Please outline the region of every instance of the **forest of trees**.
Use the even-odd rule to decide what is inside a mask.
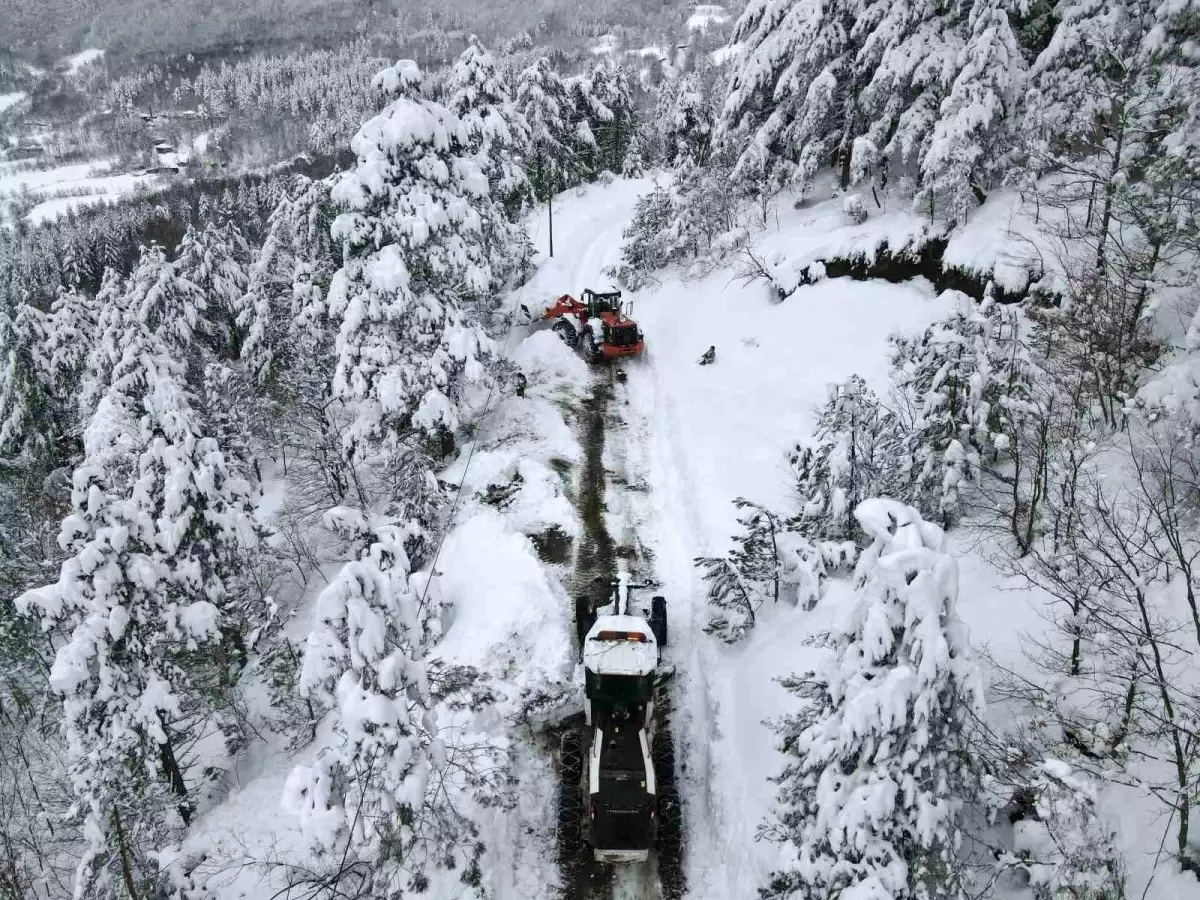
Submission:
[[[221,797],[239,752],[266,732],[303,745],[323,720],[329,745],[288,780],[287,802],[315,842],[320,869],[285,873],[299,891],[350,883],[371,896],[404,896],[451,869],[467,896],[479,888],[482,842],[460,803],[505,804],[510,790],[502,748],[459,744],[438,729],[438,715],[483,690],[478,671],[426,661],[444,626],[420,574],[441,534],[448,498],[435,477],[463,431],[472,396],[506,374],[494,340],[506,325],[493,300],[528,275],[531,246],[522,224],[531,204],[625,164],[636,130],[629,73],[606,62],[567,77],[536,56],[521,70],[473,40],[433,86],[412,60],[384,67],[363,85],[359,106],[376,110],[352,137],[357,164],[341,174],[315,169],[178,184],[159,193],[0,235],[0,763],[0,892],[19,898],[204,896],[205,865],[173,851],[195,816]],[[323,566],[348,559],[318,596],[312,633],[298,639],[286,629]],[[261,513],[268,490],[287,496],[281,509]],[[266,691],[266,711],[247,697]]]
[[[1197,871],[1200,850],[1192,813],[1200,793],[1200,691],[1193,674],[1200,642],[1195,583],[1200,538],[1194,324],[1184,347],[1173,348],[1164,328],[1193,317],[1200,250],[1200,79],[1196,9],[1127,2],[1006,4],[989,0],[934,5],[752,0],[733,31],[739,50],[724,69],[701,69],[663,85],[647,148],[674,172],[639,202],[615,276],[636,288],[674,262],[703,273],[721,265],[752,279],[772,276],[750,245],[784,201],[799,205],[841,195],[846,220],[859,225],[883,202],[929,221],[934,234],[952,234],[996,194],[1019,195],[1037,229],[1028,236],[1041,268],[1004,306],[984,272],[982,297],[951,291],[943,298],[952,312],[915,337],[893,337],[890,386],[877,394],[858,375],[832,387],[812,436],[800,436],[790,460],[795,493],[772,508],[737,498],[741,528],[729,554],[696,560],[710,590],[712,635],[742,642],[781,597],[813,607],[831,576],[852,574],[857,606],[823,639],[831,664],[784,681],[808,706],[777,725],[788,765],[779,779],[778,805],[761,834],[789,849],[763,896],[971,897],[1017,872],[1044,898],[1126,897],[1125,862],[1096,804],[1100,785],[1134,785],[1165,823],[1160,864]],[[956,588],[946,533],[988,546],[998,569],[1050,599],[1044,633],[1030,636],[1020,672],[988,659],[988,696],[1016,714],[1006,726],[979,714],[983,688],[954,611]]]
[[[1190,818],[1200,792],[1200,688],[1191,674],[1200,642],[1197,598],[1200,396],[1186,351],[1173,356],[1154,315],[1195,312],[1200,122],[1196,11],[1189,4],[952,2],[947,4],[750,0],[722,66],[699,54],[647,98],[631,71],[605,60],[569,75],[566,57],[521,39],[498,54],[471,40],[443,71],[365,57],[366,45],[195,66],[188,74],[112,81],[113,98],[131,100],[170,82],[231,117],[295,120],[284,139],[354,156],[350,169],[201,181],[0,238],[0,892],[21,898],[206,897],[204,861],[175,852],[196,813],[219,801],[239,751],[266,732],[293,746],[322,741],[287,782],[287,807],[316,845],[318,865],[285,877],[304,896],[402,897],[451,872],[466,897],[480,893],[483,846],[467,809],[511,802],[502,746],[458,746],[439,729],[439,715],[485,688],[480,672],[435,662],[443,622],[424,573],[443,530],[448,494],[436,475],[468,428],[470,403],[505,373],[495,298],[527,277],[531,253],[523,214],[569,187],[654,166],[669,173],[639,202],[615,276],[635,287],[674,263],[762,276],[750,242],[784,202],[809,202],[829,178],[853,221],[879,196],[952,232],[1002,190],[1036,207],[1044,271],[1019,304],[951,292],[944,317],[918,335],[894,338],[888,390],[875,392],[857,375],[833,387],[812,435],[795,435],[792,497],[772,506],[737,499],[742,527],[729,554],[697,560],[710,590],[712,636],[738,643],[784,598],[812,609],[833,575],[851,579],[855,603],[822,640],[829,666],[784,682],[806,705],[776,725],[787,763],[763,837],[788,847],[763,896],[958,897],[985,895],[1002,875],[1022,874],[1039,898],[1123,899],[1125,865],[1096,806],[1096,784],[1133,785],[1171,823],[1164,857],[1194,871],[1200,843]],[[1042,640],[1028,644],[1029,669],[1008,673],[968,645],[956,612],[955,532],[986,540],[1002,570],[1053,598]],[[986,694],[1020,712],[1009,733],[981,714]],[[287,629],[310,593],[317,613],[302,638]],[[1200,348],[1200,318],[1185,348]]]

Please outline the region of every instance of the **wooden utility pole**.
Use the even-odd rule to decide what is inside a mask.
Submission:
[[[552,206],[552,193],[548,198],[549,230],[549,257],[553,259],[554,253],[553,213]]]

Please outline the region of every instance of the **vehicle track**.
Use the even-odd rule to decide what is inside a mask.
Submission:
[[[607,601],[609,585],[620,569],[627,569],[637,580],[653,576],[653,555],[639,538],[644,519],[639,494],[645,491],[644,474],[631,467],[629,449],[636,436],[630,434],[626,385],[617,379],[618,368],[605,366],[593,371],[590,397],[585,402],[578,426],[583,455],[579,468],[577,503],[583,525],[569,583],[574,602],[576,648],[579,652],[598,605]],[[678,900],[683,896],[682,853],[682,809],[676,789],[676,752],[672,729],[670,687],[662,689],[654,747],[655,767],[662,787],[663,809],[659,843],[647,862],[616,867],[595,862],[589,847],[572,832],[560,842],[558,859],[563,881],[559,896],[564,900]],[[576,745],[586,741],[567,735],[560,751],[560,811],[569,820],[580,806]],[[583,728],[581,716],[567,724],[562,734]]]

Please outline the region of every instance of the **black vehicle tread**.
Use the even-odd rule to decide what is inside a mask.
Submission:
[[[668,623],[665,597],[655,595],[651,602],[651,611],[649,623],[657,641],[660,647],[666,647],[668,643]]]

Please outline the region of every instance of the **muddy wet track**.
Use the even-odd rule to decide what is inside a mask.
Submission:
[[[617,382],[613,368],[603,367],[593,371],[591,396],[585,401],[576,425],[584,456],[577,470],[575,500],[582,522],[569,588],[574,604],[577,654],[595,617],[595,608],[609,601],[610,582],[617,576],[620,559],[639,577],[652,576],[653,559],[639,539],[632,508],[626,509],[632,497],[646,493],[646,485],[637,474],[626,471],[626,443],[633,438],[618,406],[626,388]],[[663,787],[660,811],[669,821],[661,822],[656,849],[647,862],[616,867],[594,862],[590,846],[575,836],[560,840],[558,860],[562,877],[561,900],[678,900],[685,890],[682,874],[682,811],[675,785],[675,747],[671,730],[669,685],[660,693],[659,734],[654,741],[654,763]],[[576,751],[560,752],[560,814],[570,818],[577,803],[582,813],[582,768],[574,762]],[[586,745],[581,714],[559,731],[556,741],[573,728],[580,731],[579,743]],[[612,457],[615,470],[610,472],[605,465],[606,456]],[[606,440],[613,443],[606,455]],[[572,762],[562,765],[569,755]]]

